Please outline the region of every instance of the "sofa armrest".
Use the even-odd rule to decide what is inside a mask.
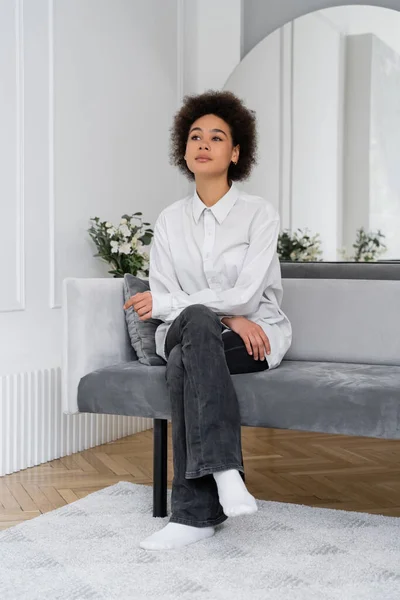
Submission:
[[[77,390],[81,378],[92,371],[117,363],[137,360],[137,356],[131,344],[125,320],[123,286],[124,278],[67,278],[63,280],[62,297],[63,338],[62,345],[62,406],[64,414],[74,414],[79,412],[77,401]]]

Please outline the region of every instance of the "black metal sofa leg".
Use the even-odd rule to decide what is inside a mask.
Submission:
[[[168,447],[167,443],[168,435],[168,419],[154,419],[153,438],[153,517],[163,517],[167,516],[167,465]]]

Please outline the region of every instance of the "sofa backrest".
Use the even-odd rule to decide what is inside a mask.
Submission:
[[[354,263],[281,263],[282,281],[284,291],[282,308],[292,323],[293,333],[292,345],[286,355],[284,360],[302,360],[373,364],[400,365],[400,263],[378,263],[370,264]]]

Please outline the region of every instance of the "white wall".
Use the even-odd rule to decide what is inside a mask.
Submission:
[[[117,221],[123,213],[141,210],[145,220],[153,223],[160,210],[177,197],[177,174],[168,163],[168,131],[174,111],[178,108],[177,1],[87,0],[26,1],[0,0],[0,43],[2,47],[0,69],[3,92],[0,96],[0,155],[5,166],[0,182],[3,234],[0,239],[0,252],[4,258],[0,304],[0,374],[59,365],[61,358],[61,282],[67,276],[106,276],[109,266],[92,256],[97,250],[87,234],[90,216]]]
[[[0,238],[2,260],[2,276],[0,282],[0,312],[24,310],[25,304],[23,241],[24,234],[23,227],[23,188],[21,184],[23,161],[23,69],[21,20],[14,4],[6,0],[0,0],[0,138],[0,187],[0,218],[2,226],[2,234]]]
[[[242,5],[241,0],[193,0],[185,2],[184,19],[184,90],[184,94],[201,93],[208,89],[221,89],[229,75],[240,61],[241,51],[241,15]]]
[[[211,89],[217,90],[222,89],[227,79],[231,73],[240,62],[241,52],[242,0],[191,0],[184,2],[181,45],[181,56],[183,74],[182,85],[182,96],[199,94]],[[194,184],[185,179],[180,178],[180,194],[184,196],[193,190]]]
[[[55,198],[55,284],[54,297],[56,306],[61,304],[61,280],[68,276],[94,276],[108,271],[108,266],[100,271],[89,250],[92,244],[85,234],[88,218],[96,215],[116,223],[124,212],[142,211],[144,220],[153,223],[161,209],[176,199],[176,172],[168,163],[169,128],[173,113],[177,107],[177,5],[175,0],[143,2],[139,0],[99,0],[65,0],[55,4],[54,32],[55,150],[54,154]]]
[[[182,38],[183,2],[176,0],[0,0],[0,199],[2,275],[0,286],[0,475],[69,454],[151,426],[151,420],[103,415],[62,415],[60,375],[62,340],[61,283],[66,276],[88,277],[107,276],[109,266],[93,256],[97,251],[87,232],[91,216],[118,222],[122,214],[142,211],[144,220],[153,223],[161,209],[179,197],[180,178],[168,162],[169,130],[173,115],[181,101],[183,74],[180,42]]]

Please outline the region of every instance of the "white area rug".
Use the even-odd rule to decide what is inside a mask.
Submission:
[[[214,537],[179,550],[160,552],[142,550],[138,545],[140,540],[165,525],[170,518],[152,518],[152,487],[122,482],[91,494],[76,502],[0,532],[0,600],[34,600],[48,598],[55,600],[148,600],[152,598],[167,600],[332,600],[400,600],[400,518],[382,516],[258,500],[259,511],[253,515],[229,519],[217,528]],[[168,490],[168,508],[170,512],[170,490]]]

